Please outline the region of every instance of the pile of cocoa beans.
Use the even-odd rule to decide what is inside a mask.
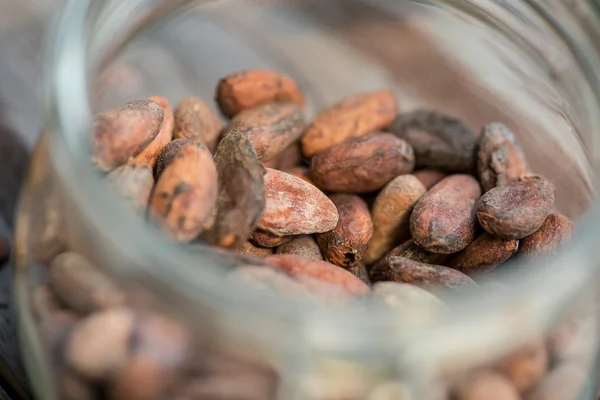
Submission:
[[[497,121],[483,126],[479,134],[458,119],[428,109],[400,113],[394,92],[384,90],[355,94],[323,109],[309,122],[304,115],[305,96],[294,79],[276,71],[248,70],[227,76],[218,83],[215,96],[222,117],[204,99],[184,98],[173,111],[167,99],[156,97],[135,101],[97,114],[90,141],[91,162],[137,214],[162,231],[167,239],[191,246],[206,244],[237,259],[238,268],[224,272],[229,278],[265,289],[269,294],[297,296],[324,306],[339,306],[362,298],[414,313],[427,313],[446,307],[438,295],[474,289],[510,259],[538,260],[555,254],[570,239],[574,226],[569,218],[553,210],[555,188],[549,180],[531,171],[513,132]],[[59,365],[61,394],[66,399],[189,399],[258,400],[275,398],[276,374],[270,369],[235,366],[218,358],[198,366],[198,359],[211,358],[194,350],[186,327],[165,316],[138,311],[129,306],[122,288],[61,241],[60,219],[49,206],[33,246],[38,258],[49,265],[49,282],[35,289],[31,303],[44,340]],[[547,400],[564,375],[575,374],[580,385],[585,374],[574,367],[581,354],[568,358],[563,351],[581,338],[580,320],[561,326],[556,340],[538,339],[490,368],[479,369],[452,384],[447,395],[460,400]],[[238,380],[225,389],[223,379]]]

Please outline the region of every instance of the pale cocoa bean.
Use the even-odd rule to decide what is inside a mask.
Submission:
[[[319,246],[313,237],[309,235],[300,235],[295,237],[290,241],[277,247],[276,252],[278,254],[289,254],[296,255],[316,260],[322,260],[324,259]]]
[[[142,213],[145,212],[149,202],[151,192],[154,185],[154,178],[152,169],[149,164],[141,163],[127,163],[116,168],[106,176],[112,186],[135,210]]]
[[[396,178],[387,185],[379,194],[376,199],[372,208],[373,234],[364,256],[364,261],[367,265],[371,265],[383,257],[387,252],[404,239],[405,241],[409,236],[409,219],[414,206],[421,196],[425,194],[426,190],[420,181],[412,175],[401,175]]]
[[[476,232],[476,219],[475,214],[481,191],[478,183],[473,177],[466,175],[451,175],[441,181],[428,191],[416,204],[410,218],[410,229],[413,240],[418,245],[428,251],[436,253],[449,254],[457,252],[463,249],[474,240]]]
[[[381,130],[389,125],[396,117],[398,105],[394,94],[386,90],[364,93],[348,97],[321,112],[308,127],[302,138],[302,145],[303,153],[307,158],[327,148],[353,138],[359,137],[375,131]]]
[[[408,312],[414,311],[418,313],[425,313],[438,312],[446,307],[442,301],[437,297],[429,292],[414,285],[404,283],[388,282],[379,282],[373,286],[373,298],[377,303]]]
[[[336,225],[339,218],[337,210],[333,202],[315,187],[296,177],[277,170],[268,169],[264,176],[266,204],[257,228],[279,236],[320,233],[332,230]]]
[[[98,312],[84,319],[75,326],[66,345],[64,355],[67,365],[74,371],[84,378],[94,382],[98,382],[111,376],[121,370],[127,359],[130,339],[134,328],[135,316],[131,310],[124,308],[114,308]]]
[[[521,239],[532,234],[540,228],[551,211],[555,196],[554,186],[544,178],[538,175],[526,175],[521,177],[516,181],[509,184],[492,189],[482,196],[477,209],[477,217],[481,226],[492,235],[506,240]]]
[[[331,192],[343,192],[366,193],[378,190],[399,175],[410,173],[414,166],[414,154],[411,146],[404,141],[390,134],[380,133],[375,133],[365,136],[351,139],[345,142],[329,147],[314,155],[312,159],[310,173],[312,179],[318,187]]]
[[[56,257],[49,267],[52,287],[55,293],[62,303],[82,314],[86,314],[100,310],[117,306],[123,304],[125,299],[124,294],[114,281],[92,265],[84,258],[77,253],[67,252]]]

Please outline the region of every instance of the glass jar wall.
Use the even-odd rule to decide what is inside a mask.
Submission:
[[[70,2],[54,35],[48,78],[49,125],[36,150],[22,197],[16,236],[16,286],[21,344],[31,379],[39,399],[397,399],[486,399],[492,392],[499,399],[593,399],[597,350],[596,268],[599,215],[594,211],[597,147],[600,54],[594,44],[600,29],[592,3],[551,0],[502,2],[490,1],[283,0],[277,1],[77,1]],[[309,121],[318,111],[352,94],[386,88],[397,94],[401,113],[424,107],[460,118],[476,131],[489,122],[502,121],[514,131],[534,172],[544,174],[556,187],[555,209],[576,221],[577,234],[569,250],[536,264],[510,263],[473,293],[445,298],[445,310],[417,319],[371,302],[331,308],[264,293],[224,278],[238,261],[227,254],[198,244],[183,246],[170,243],[123,205],[89,162],[88,141],[93,115],[107,108],[151,96],[165,96],[174,107],[183,97],[196,96],[212,102],[217,82],[227,74],[254,67],[281,70],[298,81],[306,97],[305,115]],[[93,285],[78,284],[85,274]]]

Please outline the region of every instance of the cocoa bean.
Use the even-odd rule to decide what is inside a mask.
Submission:
[[[572,221],[562,214],[556,213],[551,213],[546,218],[543,224],[537,231],[521,240],[520,244],[519,255],[523,255],[529,259],[537,259],[543,257],[551,256],[555,254],[566,244],[570,242],[574,229],[574,225]]]
[[[506,241],[495,237],[488,233],[484,233],[478,237],[463,250],[455,255],[447,265],[473,278],[480,274],[488,273],[496,269],[500,265],[509,259],[519,249],[519,242],[516,240],[510,240]]]
[[[294,237],[292,240],[277,247],[276,252],[278,254],[289,254],[296,255],[316,260],[324,260],[319,246],[313,237],[309,235],[300,235]]]
[[[173,139],[174,119],[173,111],[166,98],[158,97],[149,97],[149,99],[155,102],[163,109],[164,117],[162,126],[158,134],[150,144],[139,154],[131,160],[135,163],[143,163],[148,164],[153,171],[154,171],[158,158],[164,148]]]
[[[194,97],[182,99],[179,103],[174,113],[174,128],[173,139],[183,138],[204,144],[211,151],[215,149],[222,129],[222,124],[219,117],[206,102],[199,98]]]
[[[430,291],[438,291],[444,289],[449,289],[455,291],[460,291],[478,286],[472,279],[460,272],[450,268],[442,266],[422,263],[402,257],[391,257],[389,263],[389,275],[392,281],[400,283],[407,283],[416,285]]]

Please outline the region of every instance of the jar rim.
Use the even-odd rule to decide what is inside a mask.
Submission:
[[[450,314],[417,332],[402,332],[396,318],[382,308],[363,307],[323,308],[297,304],[286,298],[276,302],[255,294],[253,289],[240,287],[223,279],[218,272],[220,259],[207,253],[201,269],[192,267],[197,263],[196,255],[181,251],[179,247],[160,239],[160,235],[127,217],[125,207],[119,207],[117,198],[103,191],[101,182],[91,167],[83,169],[86,160],[79,150],[86,147],[81,132],[89,131],[92,115],[88,93],[89,61],[86,56],[86,22],[93,0],[73,0],[68,2],[54,35],[51,50],[51,70],[46,83],[52,133],[61,143],[53,148],[53,165],[67,193],[81,208],[81,212],[105,238],[110,238],[115,243],[135,237],[135,244],[121,250],[138,265],[150,280],[156,280],[174,293],[181,293],[192,302],[206,302],[216,309],[228,324],[243,311],[248,317],[266,315],[279,321],[289,331],[302,336],[311,347],[328,351],[354,349],[388,351],[402,351],[403,361],[412,366],[424,359],[453,359],[467,352],[480,351],[492,357],[505,349],[497,344],[505,342],[507,331],[534,334],[548,327],[553,321],[552,311],[567,304],[597,274],[600,267],[594,264],[594,253],[600,234],[600,203],[596,201],[592,211],[580,225],[578,234],[572,245],[552,259],[534,265],[524,274],[509,276],[507,281],[513,290],[508,293],[491,293],[484,299],[473,300],[474,294],[463,297]],[[172,12],[191,3],[185,0],[165,1]],[[111,267],[117,275],[119,267]]]

